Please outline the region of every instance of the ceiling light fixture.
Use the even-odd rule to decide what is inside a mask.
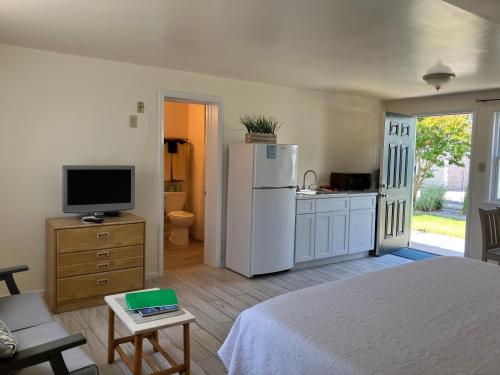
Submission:
[[[436,73],[431,73],[427,74],[422,77],[425,82],[436,89],[436,91],[439,91],[443,85],[447,83],[457,76],[455,74],[451,72],[434,72]]]

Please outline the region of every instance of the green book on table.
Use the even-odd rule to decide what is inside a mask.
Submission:
[[[138,292],[134,292],[125,294],[125,298],[127,305],[130,310],[136,310],[141,309],[168,306],[177,306],[178,302],[175,291],[172,289],[161,289],[159,290],[155,290]]]

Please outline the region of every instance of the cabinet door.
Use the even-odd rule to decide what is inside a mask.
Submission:
[[[348,253],[349,235],[349,211],[338,211],[332,213],[333,220],[332,223],[332,245],[331,256],[342,255]]]
[[[304,214],[314,214],[316,205],[315,203],[316,199],[297,199],[296,202],[296,213],[297,215]]]
[[[349,233],[349,253],[353,253],[372,250],[374,249],[375,223],[375,209],[366,209],[364,210],[356,210],[350,212]]]
[[[316,213],[315,236],[315,243],[314,258],[317,259],[323,258],[331,256],[333,240],[333,234],[334,212],[326,212],[324,213]]]
[[[315,214],[306,214],[302,215],[297,215],[296,218],[295,241],[295,263],[303,262],[314,259],[314,250],[315,246],[314,242],[315,238]]]
[[[340,198],[324,198],[316,199],[316,212],[327,212],[338,211],[349,210],[349,198],[344,198],[338,197]]]

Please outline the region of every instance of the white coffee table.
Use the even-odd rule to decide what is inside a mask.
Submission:
[[[134,375],[140,375],[142,372],[142,359],[154,370],[153,374],[167,375],[177,373],[190,375],[190,345],[189,324],[195,321],[195,316],[181,306],[180,309],[184,314],[175,316],[162,318],[140,323],[135,322],[117,300],[125,297],[125,293],[107,296],[104,298],[109,307],[108,342],[108,363],[113,363],[115,349]],[[158,330],[179,325],[183,325],[184,358],[184,362],[179,364],[160,346],[158,338]],[[143,353],[143,339],[149,340],[153,347],[155,352],[159,352],[173,367],[165,370],[160,370],[155,362],[147,353]],[[132,334],[131,336],[121,337],[115,339],[115,316],[119,318]],[[119,345],[129,342],[135,346],[135,357],[130,359]],[[153,288],[147,290],[157,290],[160,288]]]

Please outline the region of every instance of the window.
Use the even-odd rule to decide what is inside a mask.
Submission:
[[[494,117],[493,138],[493,142],[491,164],[491,175],[490,196],[490,200],[496,202],[500,202],[500,112],[496,112]]]

